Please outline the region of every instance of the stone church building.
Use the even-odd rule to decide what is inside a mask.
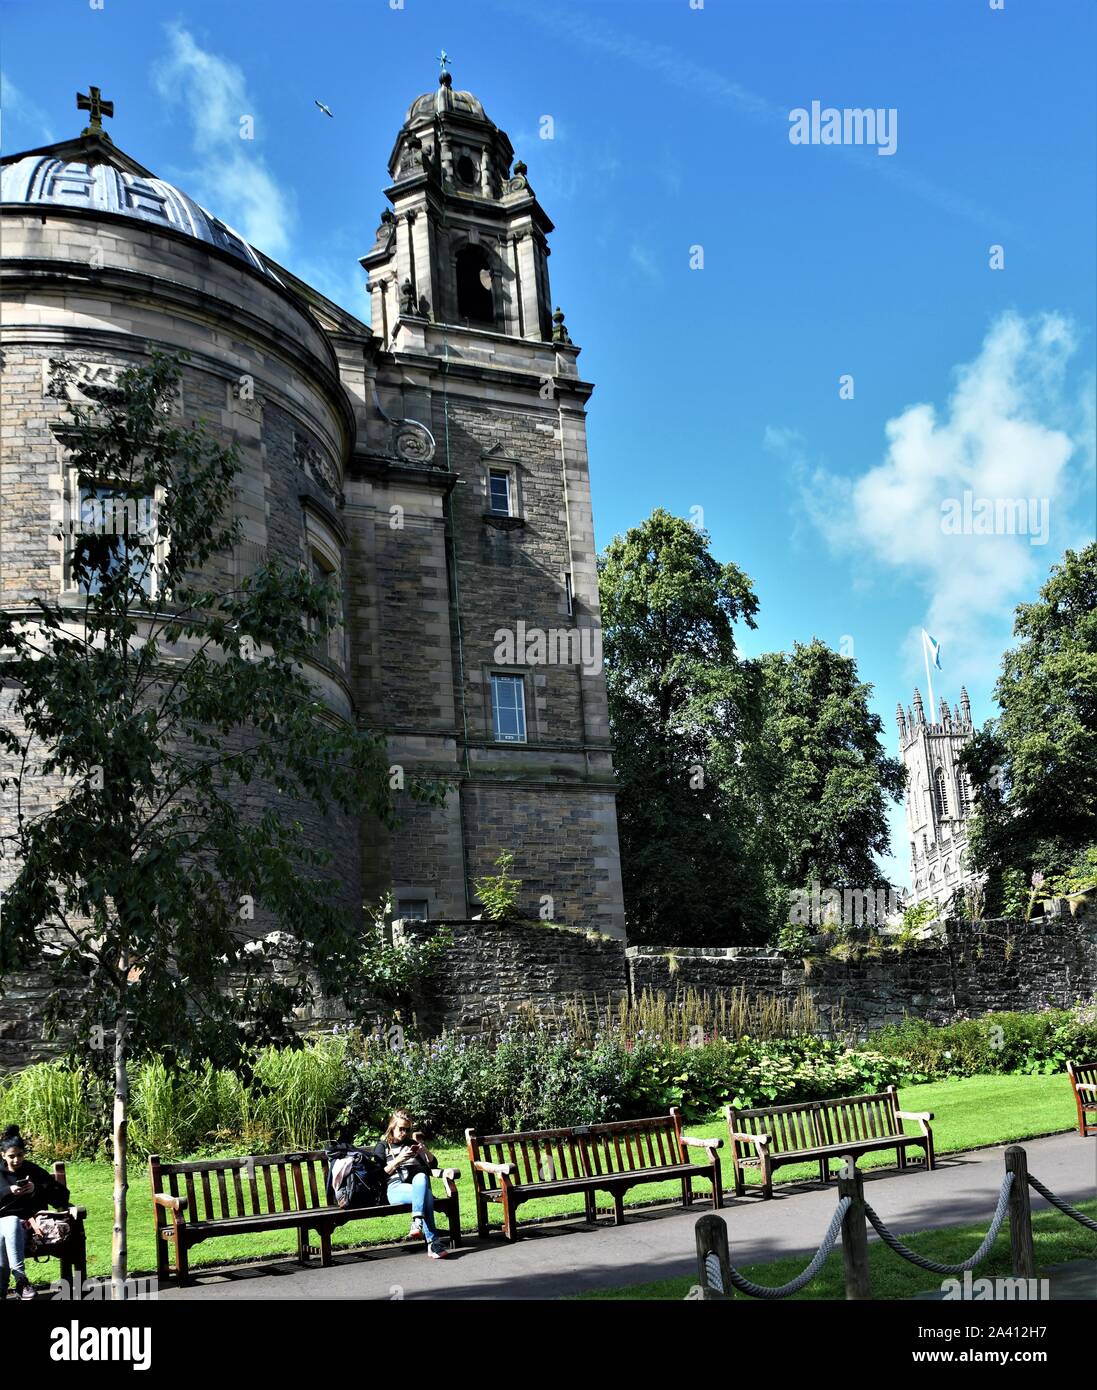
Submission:
[[[968,863],[967,824],[973,805],[971,783],[959,763],[960,752],[973,735],[972,717],[968,693],[961,686],[960,701],[953,710],[943,698],[940,702],[939,722],[927,722],[921,695],[916,687],[911,708],[896,707],[902,760],[907,770],[906,811],[911,863],[912,905],[932,899],[942,908],[948,907],[954,893],[967,887],[973,877]]]
[[[304,820],[308,834],[334,852],[348,902],[374,901],[391,890],[397,916],[462,919],[479,911],[472,882],[511,849],[526,914],[621,937],[625,934],[584,414],[592,390],[550,291],[548,238],[553,228],[505,134],[444,72],[436,90],[414,99],[395,137],[381,221],[361,257],[372,305],[371,328],[335,305],[115,144],[101,122],[114,111],[95,88],[78,102],[92,117],[77,138],[4,158],[2,168],[3,295],[2,454],[0,461],[0,605],[17,613],[46,593],[78,600],[65,541],[94,482],[70,467],[64,441],[65,406],[153,350],[187,352],[179,410],[184,423],[201,418],[241,452],[237,510],[245,541],[225,563],[227,581],[238,582],[271,555],[335,580],[342,594],[341,626],[316,655],[311,675],[335,717],[384,733],[392,767],[443,779],[454,787],[442,809],[398,797],[399,826],[391,834],[367,817]]]

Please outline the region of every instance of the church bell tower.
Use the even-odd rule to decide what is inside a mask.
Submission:
[[[451,73],[442,71],[436,91],[417,98],[409,108],[387,165],[393,182],[385,193],[393,207],[383,212],[374,247],[360,262],[369,273],[373,329],[387,347],[401,318],[419,317],[457,328],[476,329],[544,342],[553,339],[547,237],[554,227],[533,194],[523,162],[514,163],[510,139],[487,116],[475,95],[453,89]]]

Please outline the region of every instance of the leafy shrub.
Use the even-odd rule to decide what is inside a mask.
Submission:
[[[429,982],[439,968],[446,952],[453,944],[452,932],[444,928],[424,942],[410,940],[391,943],[387,937],[383,921],[376,921],[366,931],[365,946],[361,963],[361,976],[364,989],[368,996],[394,1008],[408,1006],[415,991]]]
[[[474,885],[476,895],[483,905],[485,915],[492,921],[511,921],[519,917],[518,898],[523,882],[511,876],[510,872],[514,864],[514,854],[508,851],[502,851],[494,862],[499,871],[498,875],[491,875],[475,880]]]

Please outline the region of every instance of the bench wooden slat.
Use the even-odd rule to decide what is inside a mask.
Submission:
[[[276,1171],[278,1179],[279,1189],[282,1200],[281,1211],[290,1211],[294,1209],[291,1207],[287,1181],[286,1165],[282,1163],[277,1165]]]
[[[221,1210],[220,1215],[222,1219],[228,1219],[230,1215],[224,1168],[219,1168],[216,1172],[217,1189],[220,1200],[220,1204]]]

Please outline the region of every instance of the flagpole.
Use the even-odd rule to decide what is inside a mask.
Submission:
[[[930,716],[928,723],[932,725],[937,722],[937,715],[928,655],[928,645],[925,631],[923,627],[922,632],[922,642],[930,704]]]

